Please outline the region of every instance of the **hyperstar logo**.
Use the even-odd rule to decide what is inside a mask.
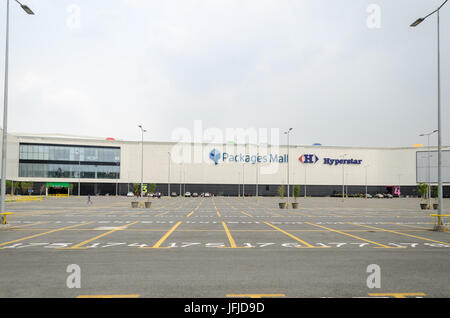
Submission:
[[[214,161],[215,165],[218,165],[218,162],[221,156],[221,154],[219,150],[215,149],[214,149],[210,152],[209,157],[210,159]]]
[[[299,161],[305,164],[314,164],[320,159],[314,154],[304,154],[299,157]]]

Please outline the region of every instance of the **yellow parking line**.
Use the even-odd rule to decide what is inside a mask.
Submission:
[[[17,229],[25,227],[33,226],[34,225],[45,224],[53,222],[54,221],[40,221],[42,222],[31,223],[33,224],[21,225],[15,226],[8,228],[11,229]]]
[[[305,245],[309,248],[323,248],[321,247],[315,247],[308,243],[289,233],[275,226],[268,222],[263,222],[266,224],[275,229],[292,238]]]
[[[168,213],[170,212],[168,211],[166,212],[165,212],[155,215],[156,217],[167,214]]]
[[[189,217],[196,211],[194,210],[190,212],[186,217]]]
[[[450,245],[450,243],[446,242],[443,242],[422,237],[404,233],[396,231],[379,228],[371,226],[358,224],[359,223],[348,222],[348,224],[351,224],[363,227],[380,230],[382,231],[389,232],[400,235],[405,236],[411,237],[424,240],[438,243],[448,245]]]
[[[82,295],[75,297],[78,298],[138,298],[141,296],[138,294],[126,294],[124,295]]]
[[[270,298],[285,297],[285,294],[227,294],[226,297],[233,298]]]
[[[248,213],[241,211],[241,213],[245,215],[253,218],[253,216]]]
[[[97,221],[88,221],[90,222],[85,222],[83,223],[65,227],[52,230],[42,233],[40,233],[25,237],[11,241],[0,243],[0,246],[8,245],[9,244],[14,243],[28,239],[29,239],[42,236],[48,234],[50,234],[56,232],[61,231],[79,226],[90,224],[95,222]]]
[[[412,297],[414,296],[419,297],[423,297],[427,295],[424,293],[370,293],[367,295],[377,297],[384,297],[403,298],[407,298],[408,296]]]
[[[429,230],[429,228],[420,227],[403,224],[401,224],[390,222],[385,223],[388,224],[389,224],[401,226],[412,228],[425,230]]]
[[[164,235],[153,247],[139,247],[144,249],[149,248],[162,248],[160,247],[164,242],[176,229],[182,222],[180,221],[177,223],[165,234]]]
[[[87,244],[93,241],[110,234],[112,233],[126,228],[137,223],[139,223],[139,221],[136,221],[122,226],[117,228],[101,234],[92,238],[82,242],[70,247],[64,248],[59,248],[62,249],[77,249],[82,248],[82,246]]]
[[[266,214],[269,214],[280,217],[284,217],[285,216],[276,213],[270,212],[266,212]]]
[[[235,248],[237,247],[235,242],[226,224],[222,220],[222,224],[224,228],[230,243],[231,248]]]
[[[360,237],[337,230],[333,229],[323,226],[308,222],[304,222],[307,224],[318,227],[326,229],[332,232],[335,232],[344,235],[360,240],[374,244],[384,248],[400,248],[398,247],[393,247],[378,243]]]
[[[218,217],[221,217],[221,215],[217,209],[216,207],[216,209]]]

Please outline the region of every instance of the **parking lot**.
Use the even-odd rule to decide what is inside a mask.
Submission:
[[[96,297],[104,295],[111,297],[444,297],[450,297],[449,277],[450,245],[449,232],[432,232],[433,222],[429,215],[432,211],[420,211],[419,198],[378,199],[301,198],[299,209],[278,209],[279,198],[240,198],[232,197],[151,199],[151,209],[131,208],[132,198],[118,197],[92,197],[93,204],[87,204],[87,197],[46,198],[41,202],[7,202],[7,211],[15,213],[8,218],[9,227],[0,231],[0,297]],[[378,264],[381,270],[381,288],[367,288],[367,266],[371,264]],[[81,288],[67,288],[66,281],[69,274],[66,270],[69,264],[77,264],[81,270]],[[450,200],[445,200],[445,206],[449,206]]]

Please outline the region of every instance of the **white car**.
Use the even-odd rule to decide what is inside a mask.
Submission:
[[[134,193],[132,192],[128,192],[127,195],[127,197],[134,197]]]
[[[184,196],[187,197],[191,197],[191,193],[190,192],[186,192]]]
[[[207,192],[204,194],[204,197],[211,197],[211,194]]]
[[[374,196],[377,198],[384,198],[384,195],[379,193]]]

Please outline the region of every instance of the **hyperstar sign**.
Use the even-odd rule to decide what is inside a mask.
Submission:
[[[363,161],[359,159],[341,159],[323,158],[323,164],[334,166],[345,164],[346,165],[360,165]],[[304,154],[299,157],[299,161],[303,163],[304,164],[314,164],[318,162],[319,160],[318,156],[314,154]]]

